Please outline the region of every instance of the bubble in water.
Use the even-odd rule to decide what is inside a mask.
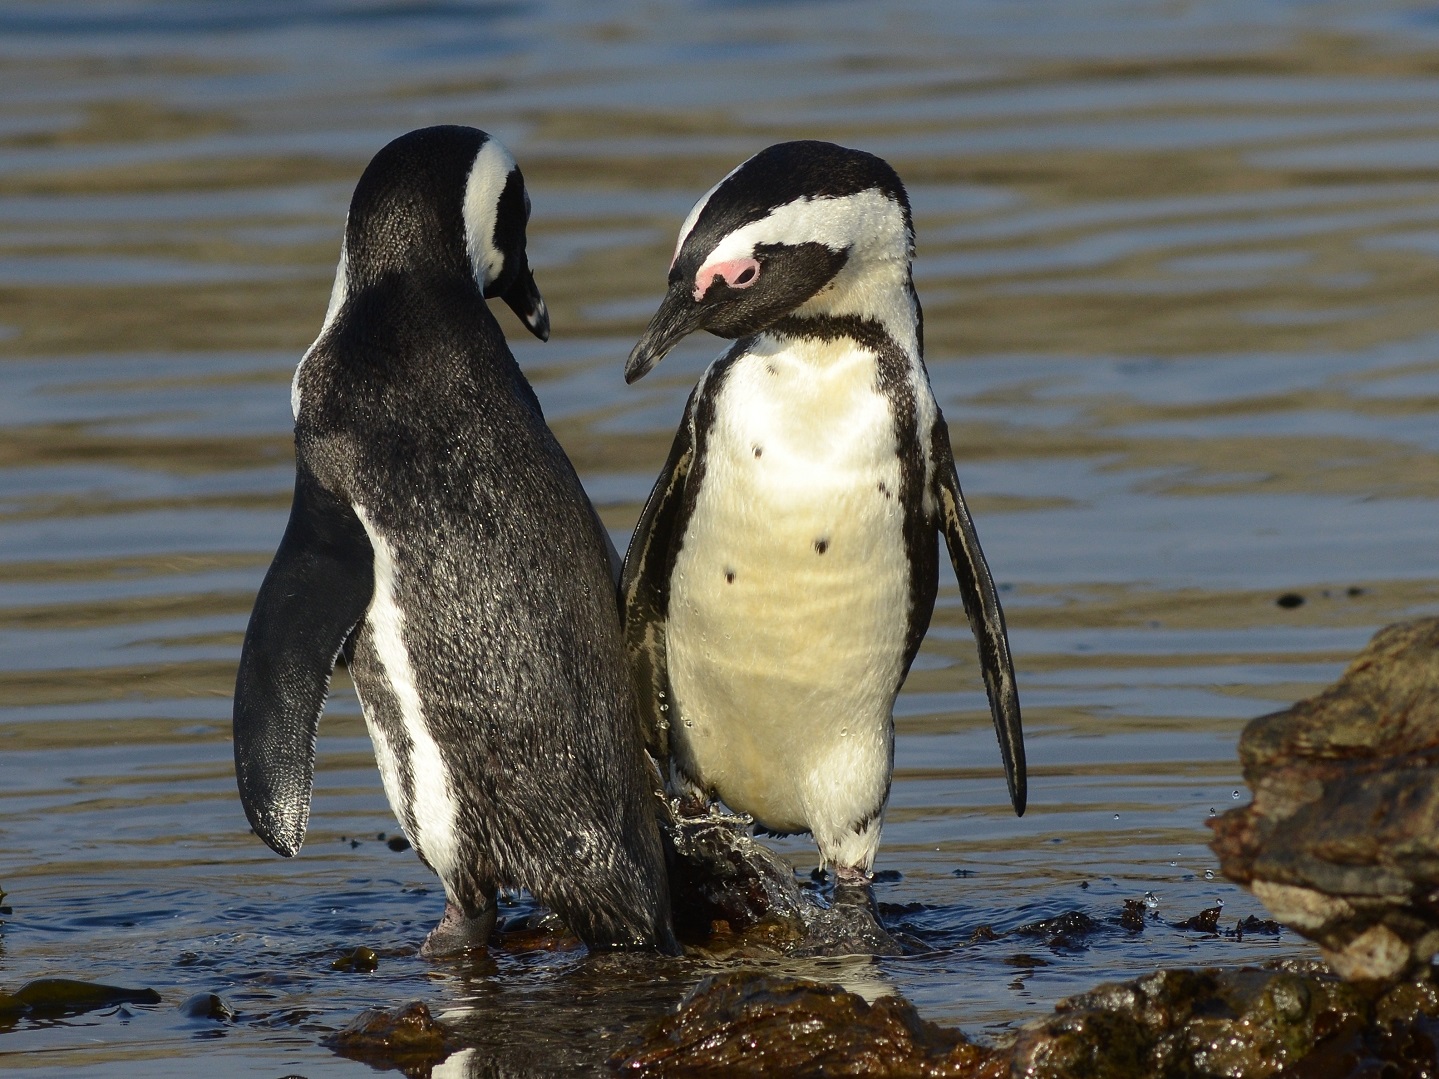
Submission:
[[[1210,807],[1207,815],[1211,818],[1218,816],[1216,810],[1214,807]]]
[[[1179,863],[1177,860],[1171,860],[1169,864],[1171,868],[1172,867],[1177,867]]]
[[[1211,881],[1215,879],[1215,874],[1213,870],[1205,870],[1204,875],[1204,880]]]
[[[1121,818],[1119,813],[1115,813],[1112,818],[1117,821]]]
[[[1240,790],[1236,789],[1232,793],[1231,797],[1235,800],[1239,800],[1241,798],[1241,794]]]
[[[1149,910],[1156,910],[1159,905],[1159,898],[1151,891],[1147,891],[1143,899],[1145,907]]]
[[[1221,896],[1216,899],[1216,905],[1222,909],[1224,905],[1224,900]]]

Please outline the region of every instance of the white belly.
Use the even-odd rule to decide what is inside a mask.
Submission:
[[[720,391],[697,500],[672,574],[667,633],[670,678],[680,719],[671,736],[681,768],[731,806],[775,831],[812,831],[826,857],[885,799],[892,762],[892,708],[900,677],[908,621],[909,571],[903,539],[894,420],[888,400],[876,393],[873,358],[866,352],[848,349],[818,370],[785,353],[737,360]]]

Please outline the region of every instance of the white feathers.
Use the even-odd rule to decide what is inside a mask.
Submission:
[[[482,290],[503,273],[505,255],[494,245],[498,203],[510,175],[517,167],[514,158],[498,140],[489,137],[479,150],[467,178],[463,206],[466,246],[476,279]]]
[[[704,260],[708,263],[753,256],[758,245],[820,243],[834,251],[851,250],[852,256],[868,261],[880,258],[894,259],[908,268],[910,255],[910,238],[905,227],[902,208],[893,198],[877,187],[856,193],[835,197],[802,197],[776,208],[763,218],[744,225],[727,234]]]
[[[778,830],[811,830],[827,861],[869,869],[879,840],[879,826],[855,828],[884,802],[890,767],[891,713],[907,636],[909,571],[899,508],[900,467],[891,403],[876,390],[876,356],[851,341],[777,343],[761,336],[754,351],[734,362],[717,394],[714,426],[708,432],[702,484],[671,579],[668,633],[669,672],[681,720],[671,735],[682,766],[731,806]]]
[[[297,366],[292,381],[291,394],[292,416],[298,421],[301,401],[300,376],[301,371],[310,354],[329,330],[337,318],[347,295],[347,257],[345,244],[342,239],[341,251],[329,301],[320,332]]]
[[[411,748],[407,762],[413,788],[413,801],[409,808],[414,831],[409,837],[447,886],[460,867],[456,801],[450,787],[448,769],[427,724],[404,637],[405,619],[395,597],[396,563],[387,539],[374,527],[362,506],[353,507],[371,541],[374,557],[374,590],[365,625],[385,680],[399,712]],[[397,749],[366,710],[366,717],[388,798],[398,812],[404,800]]]

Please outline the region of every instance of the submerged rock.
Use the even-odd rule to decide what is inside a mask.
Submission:
[[[675,1012],[648,1025],[636,1043],[616,1053],[610,1063],[622,1073],[646,1076],[861,1076],[876,1079],[967,1077],[995,1079],[1007,1074],[996,1051],[970,1042],[959,1031],[939,1027],[920,1018],[911,1003],[896,997],[883,997],[872,1004],[838,986],[753,973],[738,973],[704,979]]]
[[[1289,709],[1252,720],[1238,744],[1245,777],[1254,794],[1252,803],[1210,822],[1216,834],[1211,844],[1227,877],[1248,885],[1277,918],[1318,943],[1332,967],[1347,978],[1393,980],[1422,973],[1439,947],[1439,618],[1391,625],[1376,635],[1335,685]]]
[[[77,1014],[122,1004],[154,1005],[161,1002],[161,996],[151,988],[132,989],[70,979],[51,978],[30,981],[14,993],[0,993],[0,1019],[22,1015],[51,1017],[69,1014]]]

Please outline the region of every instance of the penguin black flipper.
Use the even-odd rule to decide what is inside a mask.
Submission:
[[[1024,815],[1027,795],[1027,776],[1020,708],[1002,608],[970,514],[960,487],[947,427],[941,415],[935,422],[932,438],[935,493],[941,518],[941,525],[958,582],[964,606],[978,649],[980,662],[1005,771],[1010,798],[1017,815]]]
[[[261,586],[243,642],[234,698],[233,724],[236,773],[243,807],[253,828],[268,846],[286,857],[296,855],[304,839],[310,809],[318,725],[337,658],[371,602],[373,587],[373,548],[351,505],[322,488],[302,462],[298,468],[291,513],[283,539]]]
[[[668,734],[675,705],[669,681],[666,642],[669,588],[676,547],[686,515],[686,486],[694,456],[693,417],[698,388],[688,401],[668,457],[636,525],[626,554],[620,580],[620,598],[624,640],[638,695],[645,746],[664,772],[669,758]]]

